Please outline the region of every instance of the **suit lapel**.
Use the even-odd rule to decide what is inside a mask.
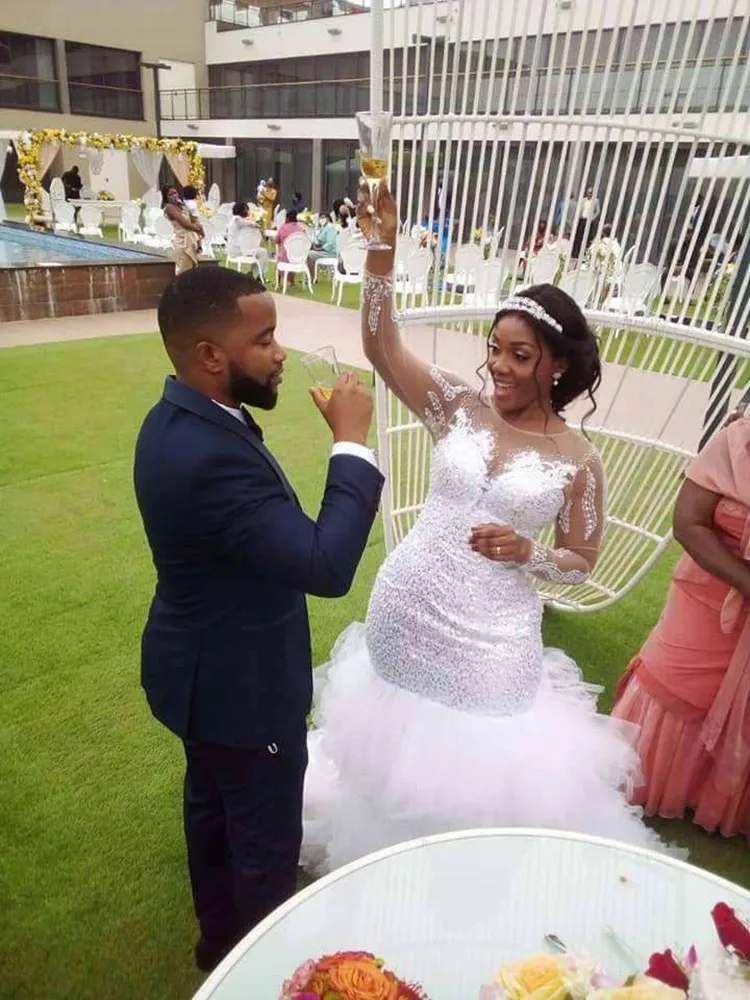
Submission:
[[[168,401],[239,436],[251,446],[266,462],[273,470],[279,479],[288,495],[295,503],[299,503],[295,493],[278,463],[263,443],[261,430],[247,411],[243,411],[251,422],[252,427],[224,410],[210,399],[199,392],[180,382],[173,376],[168,376],[165,381],[164,398]]]

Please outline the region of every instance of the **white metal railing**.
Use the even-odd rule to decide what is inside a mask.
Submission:
[[[408,301],[401,318],[407,340],[415,327],[430,328],[435,361],[446,343],[480,344],[490,325],[495,309],[464,306],[461,288],[441,280],[459,245],[503,233],[492,249],[509,265],[503,295],[523,280],[518,255],[532,244],[543,220],[561,225],[572,243],[561,266],[570,270],[575,246],[583,289],[584,250],[608,224],[635,266],[648,261],[661,275],[661,283],[644,304],[645,317],[609,312],[616,288],[600,274],[585,314],[600,335],[605,374],[600,406],[588,429],[601,451],[610,484],[609,520],[599,564],[591,581],[581,589],[545,588],[548,599],[579,611],[610,605],[636,584],[670,544],[671,513],[684,470],[705,436],[721,424],[728,407],[749,376],[750,267],[738,270],[733,255],[750,237],[750,27],[748,0],[616,0],[611,4],[579,0],[571,7],[547,0],[511,5],[484,0],[414,0],[407,12],[372,9],[371,105],[377,110],[380,97],[395,116],[392,183],[407,228],[419,224],[427,242],[436,242],[434,278],[423,306]],[[380,382],[377,389],[379,446],[390,475],[383,508],[389,549],[412,527],[429,487],[429,442],[425,431]],[[592,189],[599,211],[596,220],[584,220],[584,193]],[[399,73],[383,76],[383,50]],[[563,70],[568,77],[567,97],[559,83]]]

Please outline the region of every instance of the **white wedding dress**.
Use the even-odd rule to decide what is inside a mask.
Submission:
[[[422,365],[404,351],[387,310],[378,310],[370,353],[389,382],[430,427],[434,438],[429,496],[414,529],[383,563],[373,588],[366,623],[352,625],[339,638],[320,685],[305,790],[305,829],[302,864],[315,873],[325,872],[372,851],[420,836],[470,828],[520,826],[578,831],[651,847],[660,843],[625,799],[625,790],[637,777],[636,728],[595,712],[598,688],[584,682],[576,665],[562,652],[542,648],[542,603],[535,589],[535,577],[573,583],[583,581],[598,550],[605,508],[604,479],[598,455],[586,439],[573,431],[552,435],[528,434],[508,425],[478,393],[446,373]],[[473,525],[501,522],[532,538],[553,521],[564,544],[552,550],[536,545],[531,562],[524,566],[494,561],[472,551],[468,539]]]

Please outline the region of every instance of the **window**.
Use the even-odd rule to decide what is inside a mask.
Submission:
[[[0,31],[0,107],[60,111],[54,40]]]
[[[143,105],[141,83],[140,54],[135,52],[70,42],[65,42],[71,109],[72,113],[136,120],[143,120]]]

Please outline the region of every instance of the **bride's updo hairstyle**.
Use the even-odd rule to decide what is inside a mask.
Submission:
[[[552,385],[550,396],[553,409],[557,414],[581,395],[587,394],[592,404],[589,416],[597,409],[594,395],[601,382],[601,366],[597,341],[580,308],[573,298],[557,286],[550,284],[538,284],[530,287],[508,300],[507,305],[497,313],[490,334],[490,338],[495,326],[505,315],[516,315],[532,329],[540,345],[546,345],[554,359],[565,359],[567,367],[557,383]],[[528,309],[524,307],[523,300],[530,300]],[[519,308],[513,308],[515,302]]]

